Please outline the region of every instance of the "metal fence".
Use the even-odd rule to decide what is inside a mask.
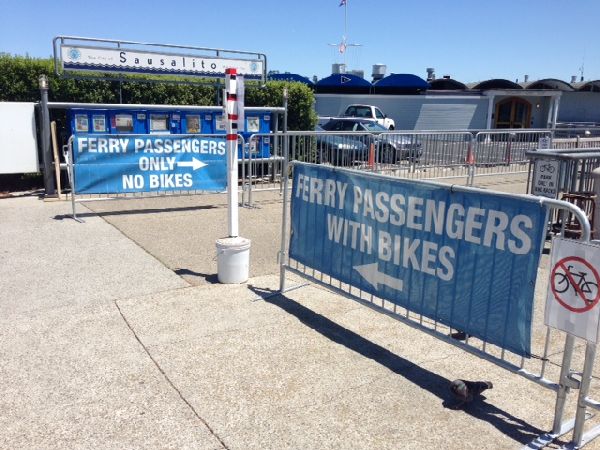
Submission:
[[[556,149],[540,151],[527,151],[526,157],[533,161],[555,160],[560,162],[558,177],[558,192],[591,192],[595,190],[595,183],[592,175],[592,171],[600,166],[600,146],[592,148],[568,149]],[[527,192],[531,192],[533,177],[534,164],[531,165],[527,186],[528,188]]]
[[[281,190],[281,183],[285,178],[283,174],[283,149],[287,144],[289,161],[309,162],[349,168],[411,179],[444,179],[449,181],[464,180],[464,184],[473,186],[477,177],[518,174],[527,174],[530,162],[525,153],[538,148],[540,139],[552,137],[552,130],[500,130],[479,132],[465,131],[391,131],[375,134],[363,132],[294,132],[252,135],[249,139],[250,146],[262,139],[268,138],[272,144],[270,158],[244,160],[244,198],[249,199],[248,204],[252,204],[252,191]]]
[[[291,230],[288,219],[289,209],[289,181],[287,176],[284,181],[282,232],[280,254],[280,292],[296,289],[303,286],[287,287],[286,273],[298,275],[314,283],[400,321],[410,326],[466,351],[511,372],[536,383],[554,392],[556,396],[552,431],[539,437],[523,448],[542,448],[557,438],[573,430],[572,444],[580,447],[600,434],[600,425],[584,433],[584,422],[591,417],[585,409],[589,407],[600,410],[600,403],[588,397],[595,354],[595,344],[587,343],[584,366],[582,372],[573,371],[573,359],[575,346],[575,337],[567,335],[563,348],[557,349],[556,339],[559,332],[545,326],[534,336],[532,349],[533,357],[526,359],[509,351],[468,335],[456,339],[456,331],[436,320],[414,312],[389,301],[358,289],[312,267],[307,266],[289,257],[288,244]],[[539,198],[541,204],[547,205],[552,212],[563,211],[576,215],[582,228],[581,239],[585,242],[590,242],[590,226],[584,213],[574,205],[559,200]],[[576,418],[571,420],[563,420],[568,393],[572,389],[580,389]],[[485,191],[509,200],[519,195],[490,191]],[[563,352],[561,363],[552,362],[551,355]],[[549,275],[550,267],[543,273],[538,273],[538,284]],[[475,188],[455,186],[457,191],[478,190]],[[293,170],[294,162],[289,165],[285,161],[284,170]],[[290,148],[290,159],[294,156]]]
[[[530,168],[527,153],[538,148],[540,139],[564,134],[562,130],[490,130],[484,131],[392,131],[375,134],[360,132],[295,132],[254,134],[245,141],[240,134],[238,143],[245,148],[239,161],[239,186],[242,204],[246,206],[254,206],[253,192],[269,190],[281,190],[284,179],[284,146],[289,146],[288,160],[332,165],[411,179],[445,180],[449,182],[473,186],[480,177],[527,174]],[[583,138],[579,137],[552,139],[552,145],[557,148],[586,147],[600,141],[600,137]],[[258,157],[254,150],[265,140],[270,144],[270,157]],[[165,193],[155,192],[146,195],[181,195],[202,193],[197,190]],[[125,198],[139,196],[144,194],[116,194],[108,192],[98,197]],[[587,172],[587,166],[577,169]],[[202,137],[215,137],[218,135],[202,135]]]
[[[490,131],[480,132],[475,135],[475,146],[474,177],[524,173],[528,171],[529,160],[526,155],[527,151],[537,149],[541,138],[551,138],[551,130],[504,130],[500,131]]]

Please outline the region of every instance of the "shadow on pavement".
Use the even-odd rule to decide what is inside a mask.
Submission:
[[[180,276],[189,276],[194,277],[203,278],[206,283],[213,284],[219,284],[218,278],[218,274],[207,274],[193,271],[189,269],[179,268],[178,269],[174,269],[174,273]]]
[[[317,313],[282,294],[276,295],[278,291],[248,285],[249,289],[268,303],[278,307],[294,316],[304,324],[332,341],[380,364],[414,384],[428,391],[441,399],[445,408],[452,408],[455,402],[449,388],[451,381],[435,373],[423,368],[400,356]],[[523,444],[527,444],[545,432],[510,414],[484,401],[485,397],[480,396],[477,401],[462,407],[463,411],[473,417],[487,422],[509,437]]]
[[[106,211],[83,213],[78,213],[76,216],[80,218],[93,217],[118,216],[123,215],[129,215],[150,214],[161,213],[178,212],[202,210],[214,209],[219,208],[219,206],[211,205],[207,205],[203,206],[174,207],[170,208],[151,208],[126,210]],[[57,215],[52,218],[55,220],[71,219],[73,217],[69,214],[65,214],[61,215]],[[87,207],[91,209],[88,205]]]

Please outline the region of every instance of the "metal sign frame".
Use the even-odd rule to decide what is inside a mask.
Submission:
[[[108,69],[100,67],[96,70],[88,68],[80,71],[89,73],[85,75],[70,73],[78,70],[69,69],[65,70],[61,50],[63,46],[73,45],[80,48],[104,50],[114,50],[134,52],[139,52],[150,55],[161,55],[173,57],[182,57],[226,60],[256,62],[262,65],[259,81],[265,83],[267,71],[267,56],[263,53],[239,50],[223,49],[132,41],[69,36],[58,36],[53,39],[53,56],[55,73],[58,77],[80,79],[89,79],[109,81],[125,81],[122,75],[135,73],[153,76],[159,76],[164,75],[182,77],[182,80],[165,81],[177,84],[213,84],[224,78],[224,74],[206,74],[180,73],[176,71],[166,72],[159,72],[149,71],[145,72],[121,70],[117,68]],[[137,81],[146,82],[154,80],[146,79],[127,78],[127,81]],[[120,73],[120,77],[104,76],[108,73]],[[190,51],[189,55],[180,52],[182,51]],[[201,81],[191,81],[197,78]]]
[[[432,324],[423,320],[423,315],[412,313],[408,309],[392,307],[388,302],[321,273],[314,268],[291,260],[288,249],[289,229],[290,178],[285,176],[283,190],[283,200],[280,250],[279,254],[280,274],[279,291],[270,295],[281,295],[289,291],[314,283],[426,333],[536,383],[541,386],[556,393],[555,409],[552,430],[539,436],[523,448],[541,448],[568,432],[574,431],[570,445],[580,448],[600,435],[600,426],[595,426],[584,434],[584,425],[586,420],[591,417],[586,408],[600,409],[600,403],[588,397],[596,351],[596,344],[587,342],[583,372],[579,381],[570,376],[575,342],[575,337],[567,333],[558,382],[553,382],[546,378],[550,332],[550,328],[546,327],[546,337],[543,356],[537,356],[541,361],[539,372],[525,369],[525,358],[520,357],[520,362],[515,362],[511,352],[502,349],[499,355],[493,345],[487,345],[487,342],[474,339],[467,335],[464,342],[458,341],[448,334],[449,329],[435,320]],[[590,224],[584,212],[576,206],[565,201],[541,197],[537,197],[540,205],[571,212],[578,218],[582,227],[581,242],[589,243],[591,234]],[[574,419],[563,420],[568,392],[572,389],[579,389],[577,411]],[[286,139],[284,143],[284,174],[292,170],[299,162],[289,160],[290,149]],[[297,275],[309,282],[301,285],[286,287],[286,273]],[[466,192],[481,192],[477,188],[452,185],[454,190]],[[525,196],[494,191],[486,191],[508,199]],[[372,175],[377,177],[390,178],[383,175]]]

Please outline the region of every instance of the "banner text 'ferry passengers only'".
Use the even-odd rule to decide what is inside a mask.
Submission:
[[[348,284],[523,356],[530,356],[532,308],[537,270],[545,229],[547,209],[534,199],[510,197],[481,192],[462,192],[437,184],[395,179],[307,164],[296,164],[294,170],[292,201],[292,227],[290,243],[290,258]]]
[[[196,136],[104,135],[79,135],[74,138],[73,147],[76,193],[86,194],[147,192],[193,190],[217,192],[225,191],[227,184],[226,142],[224,138],[208,138]]]

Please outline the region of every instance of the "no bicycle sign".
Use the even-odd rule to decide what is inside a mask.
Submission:
[[[600,300],[600,247],[576,241],[558,238],[553,240],[553,247],[551,261],[551,268],[546,306],[545,319],[546,325],[562,330],[568,333],[594,343],[598,342],[598,328],[600,320],[600,308],[598,304]]]

